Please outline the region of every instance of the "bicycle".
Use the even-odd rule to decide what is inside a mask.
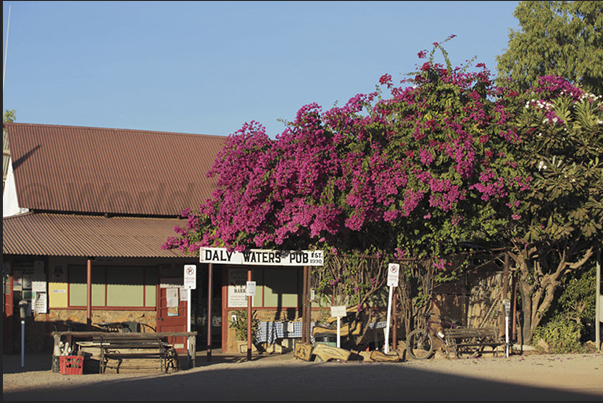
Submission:
[[[447,346],[448,344],[443,333],[442,332],[438,332],[431,327],[432,324],[439,324],[443,327],[453,329],[459,327],[452,320],[446,319],[446,321],[431,321],[430,318],[433,313],[426,313],[421,316],[424,316],[426,320],[426,327],[413,330],[408,334],[406,341],[406,349],[410,356],[415,359],[425,359],[430,357],[433,352],[433,348],[434,336]]]

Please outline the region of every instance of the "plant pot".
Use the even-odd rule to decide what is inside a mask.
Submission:
[[[247,345],[247,341],[243,341],[237,340],[237,351],[241,354],[247,354],[248,349]],[[258,351],[257,347],[253,344],[252,345],[252,353],[258,353]]]

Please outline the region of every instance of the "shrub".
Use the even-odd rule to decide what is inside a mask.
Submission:
[[[580,342],[581,331],[583,326],[571,320],[563,318],[562,316],[556,316],[545,324],[536,328],[533,339],[537,349],[541,351],[544,349],[536,344],[542,339],[548,346],[548,353],[555,353],[559,354],[568,353],[579,353],[584,352],[584,348]]]

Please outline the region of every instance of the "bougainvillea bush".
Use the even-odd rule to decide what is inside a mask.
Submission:
[[[419,51],[419,69],[397,84],[388,73],[381,77],[374,93],[356,95],[341,107],[335,106],[325,111],[317,104],[304,105],[282,133],[272,140],[258,122],[247,123],[229,138],[208,175],[219,178],[212,199],[182,214],[188,220],[163,246],[195,254],[201,246],[215,246],[238,250],[250,248],[321,249],[326,252],[325,268],[316,268],[317,293],[339,292],[353,297],[359,305],[384,285],[384,265],[389,261],[422,260],[409,275],[428,277],[415,281],[418,289],[406,294],[415,301],[426,301],[433,275],[445,268],[447,255],[458,251],[463,241],[482,242],[507,247],[512,253],[527,324],[526,342],[565,272],[579,268],[593,253],[593,242],[601,239],[603,173],[601,160],[603,115],[600,102],[559,77],[542,77],[538,85],[521,94],[495,84],[484,64],[452,68],[445,49],[436,42],[431,52]],[[444,57],[445,65],[435,62],[436,51]],[[372,256],[372,264],[357,259],[362,256]]]
[[[163,247],[195,252],[200,246],[220,246],[238,250],[249,248],[319,248],[329,251],[356,250],[371,254],[384,253],[398,258],[440,255],[451,249],[457,241],[471,238],[477,231],[485,236],[495,233],[500,220],[513,220],[520,208],[520,201],[515,199],[516,192],[528,187],[528,179],[517,172],[517,165],[510,150],[518,148],[519,140],[510,123],[509,96],[493,86],[489,71],[480,63],[476,73],[433,62],[435,49],[443,49],[436,43],[431,55],[414,75],[395,86],[388,74],[380,78],[380,85],[374,93],[356,95],[342,107],[334,107],[326,111],[316,104],[309,104],[299,109],[296,118],[272,141],[258,122],[251,122],[229,137],[208,175],[218,177],[218,187],[211,200],[199,206],[198,211],[188,210],[182,214],[189,219],[186,228],[176,228],[177,236],[169,239]],[[421,52],[418,57],[426,59],[426,52]]]
[[[522,200],[518,195],[529,188],[529,177],[522,172],[515,159],[520,140],[512,125],[520,100],[517,94],[495,87],[486,66],[478,63],[473,73],[466,67],[452,68],[442,46],[436,42],[431,53],[422,50],[418,55],[422,65],[398,84],[388,74],[382,75],[374,93],[356,95],[344,105],[323,111],[317,103],[303,106],[281,134],[272,141],[258,122],[251,122],[229,137],[208,175],[219,178],[212,200],[182,213],[188,220],[164,246],[194,253],[202,246],[218,246],[241,251],[247,248],[322,249],[329,255],[340,253],[370,255],[385,259],[431,258],[436,269],[444,269],[446,254],[457,250],[460,241],[496,237],[508,223],[521,218]],[[383,285],[383,275],[355,277],[343,272],[339,275],[323,275],[323,289],[337,281],[357,291],[357,295],[369,294]],[[435,62],[435,51],[441,51],[447,66]]]

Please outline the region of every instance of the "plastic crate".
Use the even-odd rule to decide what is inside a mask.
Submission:
[[[79,356],[60,356],[60,373],[63,375],[83,375],[83,357]]]
[[[316,343],[324,344],[329,346],[336,347],[337,345],[337,336],[336,334],[326,333],[320,333],[314,336],[315,342]]]

